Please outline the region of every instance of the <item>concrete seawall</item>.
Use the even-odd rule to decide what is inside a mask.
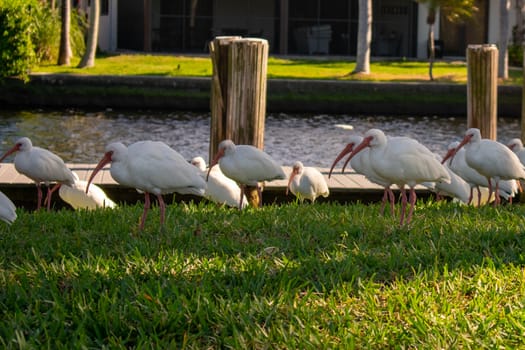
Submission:
[[[116,108],[209,111],[211,79],[206,78],[140,76],[95,76],[64,74],[33,74],[27,83],[14,79],[8,79],[0,83],[0,105],[12,108],[36,107],[41,108]],[[422,83],[400,83],[360,82],[333,80],[305,80],[269,79],[267,90],[267,111],[272,112],[305,113],[411,115],[465,116],[467,112],[466,99],[467,90],[465,85],[426,82]],[[519,117],[521,113],[521,86],[500,86],[498,90],[498,115],[504,117]]]

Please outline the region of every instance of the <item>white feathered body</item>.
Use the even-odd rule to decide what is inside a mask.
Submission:
[[[73,173],[75,176],[75,183],[72,185],[67,185],[63,184],[59,189],[59,196],[74,209],[87,209],[92,210],[98,208],[115,208],[116,204],[112,201],[100,187],[94,184],[90,184],[88,192],[86,194],[87,181],[79,180],[77,174]]]
[[[276,163],[268,154],[253,146],[249,145],[235,145],[232,143],[224,146],[224,156],[220,157],[219,164],[221,170],[226,176],[240,184],[255,186],[260,182],[265,181],[270,181],[278,179],[286,179],[287,177],[281,166]],[[225,142],[223,141],[221,145]]]
[[[54,182],[64,183],[72,185],[75,180],[71,171],[60,157],[45,149],[38,147],[34,147],[29,139],[24,137],[17,141],[20,145],[19,151],[17,153],[14,160],[14,164],[15,168],[19,173],[23,174],[37,183],[43,183],[48,184]]]
[[[188,162],[177,152],[162,142],[154,141],[141,141],[133,144],[126,148],[122,143],[114,143],[107,146],[106,151],[113,151],[112,160],[110,171],[112,176],[119,184],[157,195],[167,194],[175,192],[183,194],[191,194],[204,196],[206,187],[206,183],[197,169]]]
[[[233,207],[238,207],[241,197],[240,199],[241,190],[237,183],[223,174],[219,167],[213,167],[209,173],[205,195],[205,197],[214,202],[227,205]],[[207,175],[207,170],[205,162],[202,157],[196,157],[190,162],[200,170],[202,178],[205,179]],[[248,202],[245,195],[241,205],[244,208],[248,206]]]
[[[323,174],[318,169],[311,167],[302,167],[299,173],[295,175],[290,183],[290,191],[301,200],[307,199],[313,202],[320,196],[325,197],[329,197],[329,189]]]
[[[14,204],[4,193],[0,192],[0,219],[8,224],[11,224],[17,219],[16,208]]]

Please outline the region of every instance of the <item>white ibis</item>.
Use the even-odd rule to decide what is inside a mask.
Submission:
[[[310,200],[313,204],[318,196],[328,197],[329,193],[329,188],[323,175],[317,168],[311,167],[305,167],[301,161],[296,161],[293,165],[291,174],[290,174],[286,192],[287,195],[289,189],[301,202],[305,199]]]
[[[221,204],[225,204],[232,207],[237,207],[241,201],[240,194],[240,189],[237,183],[223,174],[219,167],[214,167],[210,173],[207,182],[207,187],[205,193],[205,197],[214,202]],[[205,178],[207,173],[205,160],[201,157],[196,157],[191,160],[191,164],[197,167],[201,172],[201,176]],[[245,196],[242,201],[243,208],[247,207],[248,203]]]
[[[451,180],[450,182],[430,182],[422,184],[434,192],[439,201],[441,196],[447,196],[460,201],[462,203],[466,204],[470,204],[470,199],[471,187],[461,176],[457,174],[445,163],[444,166],[446,170],[447,170]],[[436,153],[435,156],[438,161],[441,159]]]
[[[398,184],[401,189],[405,184],[409,186],[410,192],[408,201],[404,190],[401,190],[402,198],[402,202],[400,223],[403,224],[405,216],[407,202],[411,204],[406,219],[406,224],[410,222],[413,212],[416,200],[415,185],[425,182],[450,182],[450,177],[447,171],[430,150],[416,140],[404,137],[399,137],[387,139],[384,133],[378,129],[370,129],[364,135],[363,140],[352,152],[349,158],[350,159],[364,149],[370,147],[369,159],[375,172],[392,183]]]
[[[225,175],[238,183],[241,189],[241,200],[238,207],[242,209],[242,199],[244,196],[245,186],[252,186],[257,188],[259,200],[259,205],[262,205],[262,200],[261,189],[259,186],[259,182],[279,179],[283,180],[287,178],[281,166],[276,163],[267,153],[251,145],[236,145],[230,140],[224,140],[220,142],[217,153],[209,166],[208,175],[217,163]]]
[[[488,139],[482,139],[480,130],[476,128],[469,128],[466,132],[464,137],[456,149],[455,153],[464,146],[466,151],[465,158],[468,165],[476,170],[487,179],[487,184],[489,188],[489,200],[494,192],[495,196],[494,207],[500,203],[500,198],[499,189],[501,180],[520,180],[525,179],[525,169],[516,154],[510,150],[507,146],[499,142]],[[491,179],[495,181],[495,186],[492,185]],[[449,157],[454,155],[454,151]]]
[[[73,172],[75,179],[75,183],[72,185],[62,185],[59,190],[59,196],[74,209],[86,209],[93,210],[97,208],[115,208],[116,204],[110,199],[100,187],[93,184],[89,185],[89,189],[86,193],[87,185],[88,185],[87,181],[80,180],[75,172]]]
[[[0,192],[0,219],[10,225],[11,224],[16,220],[17,216],[16,212],[16,208],[14,204],[4,193]]]
[[[343,166],[342,171],[343,173],[349,161],[352,169],[356,172],[366,177],[370,181],[384,187],[384,194],[382,200],[381,213],[382,215],[387,201],[390,201],[391,211],[392,215],[394,215],[394,205],[395,199],[391,187],[392,183],[389,180],[382,177],[375,172],[370,162],[369,155],[369,149],[367,147],[351,158],[349,157]],[[334,161],[331,167],[328,178],[329,176],[329,179],[335,166],[344,156],[351,153],[355,147],[361,143],[363,139],[360,135],[351,135],[347,144]]]
[[[516,138],[512,138],[507,144],[508,147],[517,155],[520,160],[521,163],[525,165],[525,149],[521,140],[522,139]]]
[[[199,174],[197,169],[189,163],[177,152],[163,142],[149,141],[139,141],[127,147],[121,142],[112,143],[106,146],[105,154],[93,171],[88,181],[88,187],[97,173],[107,164],[111,162],[110,174],[121,185],[135,188],[144,193],[145,197],[144,209],[138,229],[142,230],[150,207],[150,193],[156,195],[160,209],[160,223],[163,224],[165,219],[165,204],[162,195],[172,193],[191,194],[203,196],[207,185]]]
[[[41,183],[44,183],[48,189],[47,195],[44,203],[47,203],[47,209],[50,210],[51,197],[53,192],[62,184],[73,185],[75,181],[74,175],[61,158],[48,150],[38,147],[34,147],[30,139],[26,137],[22,137],[16,141],[15,145],[10,149],[0,158],[0,162],[13,153],[18,152],[15,157],[14,161],[15,169],[20,173],[26,176],[36,183],[38,196],[37,209],[41,208],[42,196]],[[58,183],[51,190],[49,183]]]
[[[461,177],[469,184],[470,188],[469,198],[467,203],[471,205],[473,197],[473,189],[476,188],[478,196],[477,206],[480,206],[483,201],[482,198],[488,195],[488,185],[487,178],[479,173],[478,171],[468,165],[466,161],[466,152],[464,148],[462,148],[456,151],[456,149],[459,145],[459,141],[454,141],[448,145],[446,154],[445,154],[443,162],[455,173]],[[517,184],[515,180],[501,180],[499,186],[499,195],[510,201],[517,192]],[[490,181],[492,186],[495,186],[495,182],[491,179]],[[491,200],[487,196],[486,201]]]

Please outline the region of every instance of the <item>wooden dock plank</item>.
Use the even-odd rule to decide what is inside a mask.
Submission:
[[[348,172],[343,174],[339,172],[332,173],[331,179],[327,177],[329,169],[325,168],[318,168],[324,176],[330,189],[352,189],[356,190],[365,189],[382,190],[382,187],[367,180],[363,175],[352,172]],[[23,175],[18,173],[14,167],[14,163],[3,163],[0,167],[0,184],[23,184],[32,183],[32,180]],[[66,164],[70,169],[76,172],[80,180],[87,181],[89,177],[95,168],[95,164]],[[101,185],[109,184],[112,185],[118,185],[115,180],[111,177],[109,164],[101,170],[94,178],[93,183]],[[264,183],[266,188],[274,187],[283,188],[287,187],[287,180],[276,180]],[[285,174],[289,175],[292,167],[283,167]]]
[[[346,203],[358,200],[364,202],[377,201],[382,198],[383,188],[368,181],[364,176],[351,172],[342,174],[339,172],[333,173],[329,180],[328,173],[329,169],[318,168],[325,177],[330,191],[329,198],[320,198],[319,201],[336,201]],[[10,197],[17,205],[22,205],[31,208],[34,204],[34,185],[33,181],[17,172],[12,163],[3,163],[0,167],[0,190]],[[109,164],[94,177],[93,182],[103,188],[111,198],[117,202],[128,202],[132,203],[143,200],[142,196],[138,194],[134,189],[121,186],[111,177]],[[285,189],[289,180],[278,180],[264,183],[263,199],[267,203],[282,203],[291,201],[294,197],[290,195],[285,195]],[[95,168],[96,164],[67,164],[69,168],[76,172],[81,180],[87,181]],[[291,167],[284,167],[285,174],[289,176]],[[429,195],[429,191],[421,186],[416,187]],[[54,200],[60,201],[57,195]]]

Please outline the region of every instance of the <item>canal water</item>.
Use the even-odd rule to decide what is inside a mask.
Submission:
[[[33,145],[49,149],[70,163],[97,163],[103,155],[105,145],[111,142],[120,141],[127,145],[140,140],[150,140],[163,141],[183,155],[188,160],[196,156],[202,156],[208,160],[210,114],[204,113],[146,111],[123,111],[111,110],[93,111],[71,110],[52,111],[46,110],[20,110],[16,111],[0,111],[0,126],[1,134],[0,153],[2,154],[12,146],[18,137],[27,136],[32,140]],[[265,151],[282,165],[292,165],[294,161],[300,160],[307,166],[330,167],[332,162],[344,146],[349,134],[354,133],[362,134],[371,128],[380,128],[389,136],[408,136],[416,139],[438,154],[443,155],[449,143],[461,139],[466,129],[466,117],[445,117],[375,116],[309,114],[268,114],[265,125]],[[511,138],[520,137],[520,124],[518,119],[500,118],[498,122],[498,140],[505,143]],[[13,161],[13,157],[4,160],[8,163]],[[348,130],[349,125],[354,130]]]

